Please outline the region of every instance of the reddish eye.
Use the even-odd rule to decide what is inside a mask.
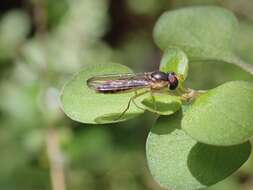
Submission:
[[[168,85],[170,90],[175,90],[177,88],[178,84],[178,80],[175,73],[173,72],[171,73],[169,73],[168,76],[169,85]]]

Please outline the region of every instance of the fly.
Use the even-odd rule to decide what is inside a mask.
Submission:
[[[165,87],[167,87],[171,90],[175,90],[177,88],[178,84],[178,79],[175,73],[173,72],[166,73],[159,71],[156,71],[152,72],[137,74],[133,74],[131,73],[119,74],[99,75],[91,78],[87,80],[87,85],[94,90],[99,93],[118,93],[123,92],[140,89],[141,88],[149,88],[152,90],[159,90]]]
[[[167,73],[159,71],[150,72],[137,74],[128,73],[122,74],[117,74],[101,75],[95,76],[87,80],[87,84],[89,88],[93,89],[99,93],[120,93],[132,91],[136,91],[139,89],[146,89],[148,90],[138,94],[137,93],[129,100],[127,108],[122,113],[119,118],[121,118],[129,108],[131,101],[139,108],[139,107],[134,101],[134,99],[148,92],[151,92],[167,88],[170,90],[175,90],[178,85],[178,76],[173,72],[169,72]]]

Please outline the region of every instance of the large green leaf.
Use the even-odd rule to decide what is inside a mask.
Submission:
[[[198,6],[196,7],[184,8],[173,11],[165,12],[159,19],[154,29],[154,38],[156,43],[162,50],[166,50],[170,46],[177,46],[181,48],[191,57],[217,58],[217,55],[222,54],[225,52],[230,52],[232,43],[232,40],[237,23],[236,19],[232,13],[224,9],[219,7],[209,6]]]
[[[253,104],[253,83],[240,81],[232,81],[224,84],[216,88],[211,90],[205,94],[200,96],[186,112],[182,122],[182,128],[191,136],[201,142],[209,144],[218,145],[229,145],[238,144],[247,141],[253,134],[253,114],[252,110]]]
[[[236,170],[246,161],[249,156],[251,149],[249,141],[243,144],[226,147],[218,147],[199,143],[186,134],[181,128],[180,124],[182,117],[182,112],[178,112],[174,115],[160,117],[152,129],[148,137],[146,147],[148,163],[151,173],[155,179],[162,187],[177,190],[193,190],[206,187],[216,183],[222,180],[233,173]]]
[[[232,13],[222,8],[213,6],[198,6],[192,7],[179,9],[174,11],[165,12],[159,19],[156,24],[154,30],[154,39],[156,43],[161,49],[165,51],[169,46],[175,46],[180,48],[187,53],[188,56],[192,59],[217,59],[222,58],[229,56],[228,54],[231,54],[232,43],[234,35],[235,30],[237,25],[237,21]]]
[[[86,68],[78,73],[64,86],[61,96],[62,107],[64,112],[71,118],[74,120],[85,123],[110,123],[122,121],[132,118],[144,112],[132,104],[126,113],[120,119],[119,117],[126,107],[131,97],[135,94],[132,92],[120,94],[105,94],[97,93],[93,90],[88,88],[86,81],[91,77],[98,75],[104,74],[123,73],[128,73],[132,71],[125,66],[118,64],[108,63],[110,64],[104,64],[94,65]]]
[[[253,66],[244,62],[233,53],[233,43],[235,36],[235,32],[237,28],[237,20],[233,13],[223,8],[212,6],[197,6],[195,7],[190,7],[172,11],[166,12],[159,18],[154,29],[154,39],[157,45],[164,51],[171,47],[177,47],[181,49],[186,53],[190,60],[215,60],[222,61],[240,66],[243,69],[252,74],[253,74]]]

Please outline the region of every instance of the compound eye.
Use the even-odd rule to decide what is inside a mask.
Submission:
[[[169,73],[168,76],[169,85],[168,86],[170,90],[175,90],[177,88],[178,84],[178,80],[175,73],[173,72],[174,73]]]

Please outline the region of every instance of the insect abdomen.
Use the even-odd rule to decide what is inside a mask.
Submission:
[[[124,87],[124,88],[111,89],[103,88],[98,88],[95,90],[99,93],[103,93],[107,94],[116,93],[124,92],[134,89],[131,87],[127,87],[129,88]]]
[[[96,87],[96,91],[100,93],[117,93],[124,92],[139,88],[143,88],[144,86],[148,85],[147,81],[136,81],[132,80],[134,81],[117,81],[106,83]]]

